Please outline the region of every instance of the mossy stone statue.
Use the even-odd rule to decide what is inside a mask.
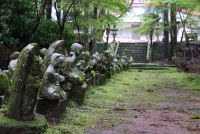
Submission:
[[[65,55],[63,56],[68,56],[67,50],[66,49],[64,45],[64,40],[58,40],[56,41],[50,45],[50,47],[48,49],[44,58],[44,63],[45,67],[44,72],[46,70],[51,63],[51,56],[55,53],[59,53]]]
[[[39,56],[39,45],[35,43],[34,43],[27,45],[21,52],[18,58],[18,61],[13,75],[11,81],[10,100],[8,107],[8,117],[17,120],[32,120],[33,118],[33,111],[35,107],[38,92],[42,78],[43,74],[42,73],[42,60]]]

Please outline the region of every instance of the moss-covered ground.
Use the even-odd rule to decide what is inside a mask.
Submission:
[[[200,105],[196,104],[195,107],[199,105],[199,109],[194,109],[191,113],[188,109],[189,109],[191,105],[185,105],[179,106],[178,104],[186,103],[190,103],[200,101],[200,78],[193,74],[188,74],[181,72],[177,72],[175,68],[171,67],[165,70],[145,70],[131,69],[122,72],[118,74],[113,75],[111,79],[107,79],[105,84],[100,86],[96,86],[95,88],[91,88],[87,93],[84,105],[77,107],[72,101],[67,108],[67,112],[62,116],[60,123],[53,123],[49,125],[49,128],[46,132],[46,134],[94,134],[104,133],[105,130],[115,130],[119,133],[125,134],[134,133],[127,129],[119,129],[119,126],[123,124],[134,124],[134,119],[132,118],[137,118],[138,111],[147,110],[156,110],[179,111],[182,107],[184,111],[182,113],[186,114],[189,116],[198,116],[199,111],[200,113]],[[162,125],[154,125],[155,126],[164,126]]]

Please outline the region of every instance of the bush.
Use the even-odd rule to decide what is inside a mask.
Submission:
[[[50,45],[52,43],[58,39],[56,35],[57,35],[58,27],[57,23],[53,21],[49,20],[42,20],[40,23],[40,24],[36,33],[35,36],[34,42],[37,42],[40,46],[40,48],[44,48],[42,47],[48,48]]]
[[[63,32],[63,37],[65,41],[65,42],[66,47],[69,51],[71,46],[75,41],[76,33],[75,35],[73,29],[71,25],[65,25],[64,34]]]
[[[40,46],[40,48],[44,48],[43,47],[47,48],[51,45],[50,44],[59,39],[57,35],[58,33],[59,28],[57,23],[55,21],[49,20],[42,20],[35,35],[35,39],[34,42],[37,42]],[[64,30],[63,37],[65,41],[66,48],[70,48],[71,46],[74,42],[75,36],[76,36],[73,32],[73,30],[71,26],[70,25],[66,25]]]

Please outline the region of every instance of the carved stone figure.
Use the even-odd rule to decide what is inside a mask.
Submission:
[[[18,58],[20,54],[20,52],[16,51],[12,53],[10,57],[11,60],[14,60]]]
[[[41,50],[40,48],[40,55],[43,59],[45,57],[47,50],[46,48],[42,48]]]
[[[64,40],[58,40],[56,41],[52,44],[50,46],[47,51],[45,56],[44,59],[45,71],[49,65],[50,63],[51,65],[51,56],[55,53],[59,53],[65,55],[63,56],[68,56],[67,50],[65,49],[64,44]]]
[[[41,71],[42,61],[40,57],[39,59],[39,45],[34,43],[28,45],[22,50],[18,59],[17,65],[11,80],[11,91],[10,100],[8,108],[8,117],[18,120],[32,120],[33,118],[33,110],[34,110],[37,98],[38,90],[39,89],[42,77],[42,69]]]
[[[56,53],[54,53],[51,57],[51,63],[48,67],[45,73],[44,72],[42,87],[41,85],[40,92],[40,96],[41,98],[45,98],[51,100],[59,100],[66,99],[66,94],[61,87],[61,85],[60,83],[65,81],[65,76],[63,76],[64,72],[65,63],[65,59],[64,55]]]

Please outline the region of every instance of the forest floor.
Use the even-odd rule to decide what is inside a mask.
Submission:
[[[67,108],[67,112],[64,114],[60,123],[52,123],[46,133],[47,134],[124,134],[200,134],[200,79],[193,74],[188,74],[181,72],[177,72],[175,68],[169,67],[168,69],[160,70],[156,70],[130,69],[115,75],[110,79],[107,79],[105,85],[97,86],[88,91],[84,106],[76,107],[73,103]]]

